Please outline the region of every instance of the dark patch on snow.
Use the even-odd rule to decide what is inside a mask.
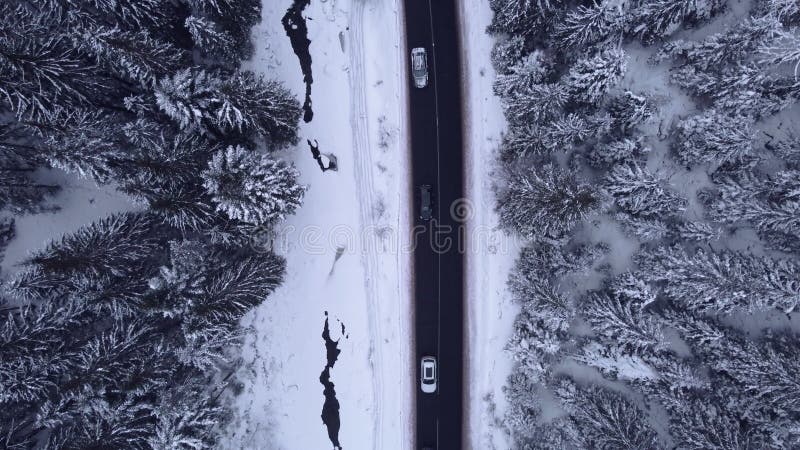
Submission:
[[[326,351],[326,365],[319,377],[320,382],[324,387],[323,394],[325,398],[321,415],[322,420],[326,427],[329,438],[335,449],[342,450],[338,437],[340,426],[339,404],[334,387],[334,383],[330,381],[330,370],[336,362],[341,351],[338,347],[338,341],[331,340],[330,333],[328,314],[325,310],[325,318],[322,336],[325,343]],[[342,330],[344,330],[344,324],[342,324]]]
[[[310,139],[307,139],[307,142],[313,157],[317,162],[319,166],[323,173],[328,170],[338,171],[338,158],[332,153],[321,153],[319,149],[319,145],[316,138],[313,143]],[[325,163],[327,159],[327,166]]]
[[[304,122],[309,123],[313,118],[313,114],[311,96],[311,86],[313,82],[312,69],[312,59],[309,51],[310,41],[307,36],[308,32],[306,21],[302,14],[305,8],[309,5],[311,0],[295,0],[282,19],[282,23],[285,31],[290,40],[291,45],[300,62],[303,77],[306,87],[305,100],[303,105],[304,113]]]

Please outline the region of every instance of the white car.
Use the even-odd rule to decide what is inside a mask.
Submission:
[[[427,54],[425,48],[418,47],[413,49],[412,48],[411,57],[412,75],[415,87],[418,88],[423,88],[427,86],[428,82],[428,75]]]
[[[436,359],[431,356],[424,356],[421,360],[421,389],[423,392],[428,394],[436,392],[437,388],[437,372]]]

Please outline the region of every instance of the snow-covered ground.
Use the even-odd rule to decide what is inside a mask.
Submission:
[[[512,330],[512,325],[518,309],[511,299],[505,283],[521,245],[499,229],[495,206],[494,183],[498,178],[497,153],[505,123],[499,99],[491,90],[495,75],[489,57],[494,40],[485,31],[491,20],[492,14],[487,1],[467,0],[460,2],[463,57],[464,66],[468,69],[463,76],[465,105],[466,135],[466,196],[472,205],[472,218],[467,222],[469,239],[466,259],[467,299],[467,412],[465,416],[468,449],[510,449],[510,443],[501,425],[505,404],[505,395],[502,390],[512,366],[510,356],[504,349]]]
[[[244,348],[244,364],[238,375],[244,383],[242,392],[234,399],[235,417],[226,439],[227,449],[319,449],[333,448],[320,416],[324,399],[319,376],[326,364],[326,350],[321,336],[326,310],[330,316],[331,334],[341,352],[330,374],[340,406],[341,426],[338,441],[347,449],[409,449],[413,426],[412,405],[410,278],[410,254],[402,249],[410,229],[406,123],[406,90],[401,0],[314,0],[304,13],[308,25],[314,82],[312,88],[314,120],[301,126],[301,139],[318,140],[321,153],[333,152],[338,158],[339,172],[321,172],[304,141],[281,156],[293,161],[302,172],[302,182],[310,185],[303,208],[286,222],[276,242],[277,251],[287,257],[287,278],[281,288],[243,321],[251,329]],[[305,91],[299,64],[280,21],[292,0],[264,1],[263,21],[254,31],[256,54],[247,68],[283,80],[301,99]]]

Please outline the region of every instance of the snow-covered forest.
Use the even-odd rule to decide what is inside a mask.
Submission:
[[[53,240],[43,248],[32,248],[14,273],[4,273],[0,307],[0,447],[9,449],[126,448],[145,449],[214,448],[230,414],[221,398],[235,386],[236,348],[243,339],[239,319],[282,283],[286,262],[270,250],[271,230],[301,205],[305,191],[293,165],[274,156],[274,152],[296,143],[301,104],[279,83],[240,69],[240,62],[252,55],[251,29],[261,18],[261,0],[157,0],[117,1],[6,0],[0,2],[0,251],[14,238],[15,215],[48,214],[58,206],[49,201],[61,188],[42,177],[47,171],[61,170],[122,192],[142,206],[136,211],[114,214]]]
[[[800,314],[800,86],[800,4],[795,0],[489,0],[495,17],[488,31],[498,39],[491,57],[498,75],[493,88],[502,101],[508,126],[500,151],[506,178],[498,189],[497,209],[504,229],[527,240],[508,282],[520,310],[508,348],[516,363],[505,388],[509,403],[503,420],[517,448],[690,449],[800,448]]]

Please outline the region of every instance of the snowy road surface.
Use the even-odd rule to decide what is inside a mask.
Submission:
[[[409,253],[402,250],[409,230],[407,149],[405,133],[405,71],[402,50],[401,14],[397,1],[315,0],[305,9],[314,77],[313,93],[314,121],[301,125],[301,145],[280,155],[295,162],[302,173],[302,182],[310,186],[303,208],[287,221],[276,242],[277,251],[287,257],[287,277],[283,286],[243,322],[251,329],[244,350],[244,363],[239,375],[244,382],[243,391],[235,399],[235,418],[228,432],[227,449],[324,449],[333,447],[320,417],[324,399],[319,374],[326,361],[325,344],[319,333],[325,311],[329,311],[331,340],[341,339],[341,328],[332,323],[347,323],[347,338],[339,341],[340,354],[330,375],[340,407],[341,428],[338,437],[343,449],[410,449],[412,373],[410,356]],[[305,92],[300,66],[280,23],[292,0],[264,1],[263,21],[254,32],[256,54],[248,68],[284,81],[301,99]],[[305,145],[305,139],[318,140],[322,153],[333,152],[338,158],[339,170],[322,173]],[[337,249],[344,249],[337,260]]]

